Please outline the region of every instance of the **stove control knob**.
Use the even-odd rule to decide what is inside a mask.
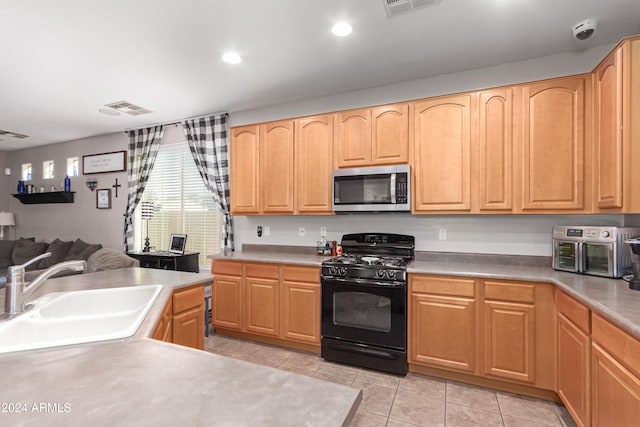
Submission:
[[[385,276],[385,271],[383,270],[377,270],[375,274],[376,278],[384,278]]]
[[[396,278],[396,271],[392,270],[390,270],[386,272],[386,275],[388,279],[393,280]]]
[[[610,232],[605,230],[606,231],[602,231],[601,236],[604,238],[606,238],[610,236]]]
[[[334,266],[330,267],[329,271],[330,275],[334,276],[338,274],[338,268]]]
[[[347,272],[347,268],[345,267],[339,267],[338,270],[338,275],[341,276],[345,276]]]

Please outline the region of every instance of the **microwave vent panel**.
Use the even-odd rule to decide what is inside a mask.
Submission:
[[[399,14],[417,9],[425,6],[434,5],[440,2],[442,0],[383,0],[383,4],[388,17],[391,17]]]

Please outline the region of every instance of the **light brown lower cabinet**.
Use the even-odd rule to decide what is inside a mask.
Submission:
[[[596,314],[592,315],[592,338],[591,355],[592,359],[591,384],[592,422],[593,426],[637,427],[640,423],[640,341],[610,323]]]
[[[198,349],[204,350],[204,285],[198,285],[187,288],[176,290],[166,304],[161,317],[152,336],[155,339],[173,343]]]
[[[320,268],[270,263],[264,263],[218,260],[213,260],[212,271],[214,275],[212,324],[219,333],[252,339],[318,352],[320,343]]]
[[[409,320],[410,327],[409,334],[410,362],[472,373],[476,371],[476,314],[475,281],[471,279],[432,276],[412,275],[409,282],[410,295]]]
[[[583,305],[563,292],[557,291],[556,299],[558,346],[558,359],[557,393],[578,427],[591,426],[591,412],[589,395],[590,377],[590,311]]]
[[[494,381],[493,386],[503,381],[534,389],[555,390],[555,343],[554,288],[551,284],[430,275],[410,274],[409,341],[409,358],[410,370],[427,373],[420,366],[461,373],[467,377],[452,377],[464,380],[480,379]]]

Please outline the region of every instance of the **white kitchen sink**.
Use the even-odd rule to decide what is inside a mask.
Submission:
[[[105,289],[76,291],[50,294],[33,301],[34,308],[18,317],[0,323],[0,353],[4,353],[85,343],[126,338],[135,334],[162,289],[162,285],[148,285]]]

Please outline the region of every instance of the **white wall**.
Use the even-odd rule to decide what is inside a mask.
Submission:
[[[637,216],[628,219],[621,215],[588,216],[390,216],[358,215],[360,216],[235,217],[236,248],[245,243],[304,245],[313,246],[319,237],[319,227],[327,226],[329,240],[339,240],[343,233],[362,231],[382,231],[412,234],[416,236],[418,250],[539,255],[550,255],[550,228],[555,224],[601,224],[620,225],[627,221],[640,222]],[[42,160],[56,161],[56,186],[64,175],[66,157],[126,150],[127,138],[125,132],[113,134],[0,154],[0,172],[6,167],[13,169],[11,176],[0,175],[0,209],[15,212],[17,225],[6,233],[8,237],[30,236],[49,241],[57,237],[68,240],[79,237],[88,242],[100,242],[106,247],[122,248],[124,212],[126,205],[126,172],[94,175],[99,181],[98,188],[110,188],[116,177],[123,185],[110,210],[95,209],[95,194],[85,187],[86,176],[72,178],[72,190],[76,192],[76,203],[70,204],[22,205],[9,194],[15,192],[21,163],[30,162],[34,165],[34,183],[40,185]],[[251,110],[230,112],[230,122],[232,126],[426,97],[567,75],[588,72],[608,53],[612,46],[606,46],[575,53],[569,53],[452,74],[354,92]],[[164,143],[179,142],[183,137],[180,125],[165,128]],[[257,239],[256,225],[270,226],[271,236]],[[439,228],[446,228],[448,240],[442,242],[437,239]],[[297,236],[300,225],[306,228],[305,238]]]

